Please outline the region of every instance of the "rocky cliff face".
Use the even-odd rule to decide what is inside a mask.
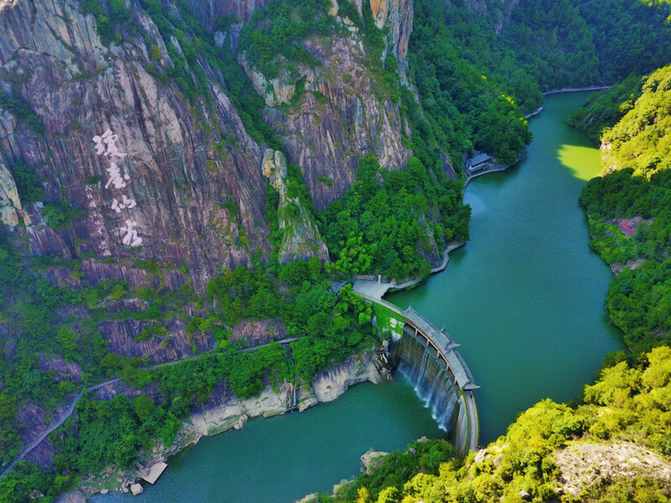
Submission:
[[[409,41],[413,25],[413,4],[412,0],[368,0],[370,9],[376,25],[378,29],[388,29],[390,37],[390,47],[396,56],[403,72],[407,67],[407,53]],[[351,0],[355,5],[360,16],[363,15],[363,9],[365,0]]]
[[[216,28],[216,22],[221,18],[228,18],[233,21],[243,22],[248,20],[255,10],[267,4],[270,0],[186,0],[192,13],[210,29]]]
[[[265,148],[250,137],[226,89],[226,77],[202,59],[179,78],[196,81],[202,72],[207,82],[202,96],[186,97],[176,76],[181,68],[178,58],[188,52],[174,36],[162,35],[153,17],[137,2],[126,1],[128,28],[117,41],[104,40],[94,15],[88,14],[77,0],[8,0],[0,3],[0,154],[0,216],[2,223],[27,239],[30,254],[74,258],[114,259],[126,267],[138,258],[151,258],[167,265],[186,265],[197,289],[217,270],[247,263],[253,254],[269,255],[269,225],[266,219],[266,180],[262,170]],[[299,165],[316,207],[321,209],[343,193],[353,181],[358,157],[373,152],[388,169],[403,167],[410,153],[402,144],[403,123],[398,103],[377,93],[362,38],[351,21],[342,19],[351,32],[331,40],[305,41],[320,63],[316,68],[302,68],[306,91],[290,106],[295,82],[285,83],[268,96],[263,77],[249,67],[248,72],[268,103],[264,117],[280,136],[290,163]],[[387,49],[397,56],[403,74],[412,22],[411,0],[370,0],[369,6],[378,27],[388,30]],[[216,30],[222,17],[233,19],[235,32],[267,0],[193,0],[188,3],[206,30]],[[288,239],[284,257],[312,255],[328,258],[313,225],[304,225]],[[38,200],[21,200],[14,181],[18,171],[33,172],[41,187]],[[179,16],[177,6],[164,1],[166,16]],[[363,10],[362,0],[354,1],[358,10]],[[223,34],[211,33],[215,42]]]
[[[466,0],[463,2],[456,2],[452,0],[446,0],[448,5],[454,5],[463,3],[468,8],[476,14],[487,18],[492,22],[497,34],[501,32],[510,19],[511,14],[515,8],[519,4],[520,0]]]
[[[0,161],[0,223],[13,228],[19,224],[20,218],[19,216],[22,212],[22,207],[15,181],[11,173],[4,164]]]
[[[265,183],[260,170],[262,152],[258,145],[250,138],[221,85],[221,77],[211,72],[208,81],[213,101],[208,108],[201,103],[190,103],[171,81],[162,81],[147,71],[151,68],[170,69],[174,64],[162,37],[150,18],[139,9],[132,10],[134,18],[148,36],[132,38],[119,45],[105,46],[97,34],[94,16],[83,14],[78,3],[68,0],[56,2],[19,0],[3,3],[0,12],[0,90],[21,98],[44,126],[36,130],[17,114],[0,112],[0,159],[8,167],[24,166],[36,173],[44,189],[44,200],[73,206],[80,216],[69,230],[48,229],[39,203],[25,208],[30,217],[27,234],[34,254],[56,254],[68,258],[91,254],[98,257],[148,257],[188,265],[196,284],[200,284],[221,265],[231,266],[245,262],[252,251],[267,252],[268,229],[264,219]],[[3,220],[14,220],[10,212]]]
[[[379,159],[381,164],[388,169],[398,169],[404,165],[410,154],[402,142],[403,125],[399,105],[388,98],[376,96],[376,83],[365,67],[365,53],[355,38],[340,38],[331,41],[328,47],[314,43],[313,47],[323,62],[319,69],[306,69],[304,74],[306,91],[298,104],[286,110],[278,108],[268,110],[267,119],[281,134],[290,161],[300,166],[306,183],[317,208],[322,209],[346,191],[354,180],[358,158],[367,153],[374,153]]]
[[[281,136],[290,162],[300,166],[316,207],[321,210],[346,191],[354,179],[357,161],[363,154],[374,153],[385,168],[396,169],[404,166],[410,154],[403,144],[402,137],[407,128],[401,117],[399,104],[380,91],[381,87],[369,67],[372,55],[367,51],[362,34],[353,21],[341,14],[342,10],[336,0],[330,12],[346,30],[346,34],[326,39],[315,38],[306,41],[306,46],[319,63],[315,66],[298,65],[298,78],[282,71],[279,77],[268,79],[242,58],[244,66],[257,91],[267,103],[266,119]],[[370,0],[369,7],[378,29],[388,31],[383,59],[389,50],[398,61],[401,80],[405,77],[407,49],[412,27],[413,8],[411,0]],[[354,2],[356,8],[362,16],[364,5],[360,0]]]
[[[280,262],[286,262],[315,256],[326,262],[329,258],[328,250],[322,239],[313,217],[311,213],[299,196],[290,192],[286,159],[282,152],[267,149],[264,155],[263,164],[263,173],[269,180],[274,189],[278,192],[279,200],[277,211],[279,231],[283,234],[278,253]]]

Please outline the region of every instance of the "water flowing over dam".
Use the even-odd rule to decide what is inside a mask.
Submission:
[[[354,289],[359,295],[373,304],[377,313],[375,323],[383,334],[391,335],[391,347],[392,359],[397,370],[413,387],[418,397],[431,412],[432,416],[442,430],[448,432],[457,451],[464,454],[471,450],[477,449],[479,440],[479,420],[474,391],[479,389],[467,364],[457,350],[459,346],[444,330],[439,330],[421,316],[411,307],[401,310],[397,306],[377,297],[368,294],[362,284],[355,284]]]
[[[395,351],[400,359],[398,371],[413,387],[418,397],[431,412],[432,416],[442,431],[454,433],[454,414],[458,409],[459,396],[458,387],[442,362],[437,359],[436,355],[413,334],[408,333],[396,344]]]

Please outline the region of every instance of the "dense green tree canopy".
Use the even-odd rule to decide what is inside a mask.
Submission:
[[[464,241],[468,234],[469,208],[462,204],[460,186],[443,175],[429,172],[417,158],[412,158],[405,170],[393,171],[384,171],[374,157],[366,157],[360,161],[356,180],[347,194],[332,204],[320,217],[320,225],[333,259],[332,269],[342,275],[378,273],[388,278],[403,279],[414,276],[427,276],[431,267],[428,258],[441,256],[448,241]]]
[[[637,94],[639,79],[632,77],[602,96],[592,100],[572,119],[578,126],[594,133],[601,129],[606,170],[615,172],[591,180],[586,186],[581,197],[581,203],[588,216],[592,246],[618,273],[610,286],[607,303],[610,320],[623,331],[625,343],[632,352],[640,352],[654,346],[671,342],[671,197],[671,129],[671,65],[656,71],[646,78]]]
[[[281,69],[287,70],[290,74],[296,71],[295,65],[301,63],[309,65],[316,65],[316,60],[303,45],[306,38],[316,35],[325,35],[335,32],[336,26],[333,18],[328,15],[329,0],[276,0],[264,8],[257,9],[249,22],[245,26],[241,34],[241,49],[252,65],[268,78],[277,77]]]
[[[650,181],[635,175],[632,170],[628,169],[589,181],[582,195],[581,202],[588,215],[592,246],[605,261],[622,271],[614,278],[609,289],[607,304],[610,319],[623,333],[625,342],[631,351],[638,352],[659,344],[671,343],[671,263],[668,258],[671,251],[671,171],[662,172],[652,177]],[[617,224],[631,218],[642,218],[634,235],[627,235]]]
[[[417,87],[422,111],[417,111],[413,96],[406,92],[405,104],[413,129],[412,145],[418,157],[428,166],[434,163],[440,152],[448,151],[455,166],[460,167],[464,155],[475,149],[489,152],[505,165],[517,162],[523,148],[530,139],[527,123],[507,89],[509,80],[522,96],[531,84],[514,71],[503,78],[504,69],[491,73],[487,66],[488,59],[494,60],[505,52],[493,51],[490,38],[482,44],[471,35],[462,33],[472,30],[486,38],[490,35],[485,27],[465,20],[465,12],[446,9],[444,2],[436,0],[420,0],[415,2],[415,21],[410,43],[410,63],[411,75]],[[513,65],[509,56],[504,62],[508,65]],[[535,96],[539,96],[536,87]]]
[[[606,91],[597,93],[581,108],[571,117],[570,124],[577,129],[583,131],[594,144],[599,145],[606,129],[612,126],[620,120],[622,116],[632,109],[636,100],[640,96],[642,80],[640,76],[632,75]]]
[[[521,64],[532,72],[543,90],[588,85],[599,82],[598,59],[590,28],[581,15],[575,1],[571,0],[523,0],[513,9],[509,26],[505,28],[504,35],[506,42],[516,53]]]
[[[334,497],[323,497],[323,501],[368,503],[393,502],[415,503],[432,501],[488,503],[494,501],[562,501],[663,502],[671,498],[671,486],[653,472],[634,475],[626,472],[601,484],[587,484],[575,498],[561,490],[562,476],[556,461],[557,452],[572,446],[591,444],[607,447],[632,442],[656,452],[662,457],[671,455],[671,410],[669,406],[671,393],[671,347],[662,346],[645,355],[638,364],[631,366],[624,361],[603,370],[599,379],[592,385],[585,386],[584,403],[574,408],[547,400],[542,401],[522,413],[504,435],[476,455],[472,454],[463,460],[454,457],[453,452],[440,441],[420,442],[412,445],[407,453],[390,455],[370,473],[358,476],[354,481],[339,488]]]
[[[642,75],[670,62],[671,46],[671,3],[667,0],[576,0],[580,12],[589,27],[599,61],[599,75],[602,82],[613,84],[623,79],[632,73]]]
[[[671,66],[667,66],[655,71],[646,78],[640,95],[631,109],[611,128],[605,131],[601,141],[606,145],[604,159],[608,170],[627,168],[632,168],[635,174],[648,178],[655,173],[671,167]]]

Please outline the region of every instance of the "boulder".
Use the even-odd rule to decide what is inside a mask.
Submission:
[[[319,494],[317,493],[311,493],[296,501],[296,503],[317,503],[319,500]]]
[[[81,491],[75,490],[74,491],[70,491],[61,495],[56,501],[56,503],[86,503],[86,497]]]
[[[241,430],[245,425],[249,418],[246,414],[242,414],[235,423],[233,427],[236,430]]]
[[[387,456],[389,453],[381,451],[376,451],[371,449],[365,452],[361,457],[362,470],[367,474],[369,474],[377,468],[380,464],[383,458]]]

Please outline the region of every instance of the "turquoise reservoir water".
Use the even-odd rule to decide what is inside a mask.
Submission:
[[[585,222],[577,202],[584,180],[599,173],[599,153],[565,125],[566,118],[586,99],[585,93],[548,97],[545,110],[531,125],[534,136],[526,161],[509,173],[487,176],[474,181],[467,190],[466,199],[473,209],[470,240],[467,246],[453,254],[448,269],[412,291],[396,294],[389,299],[404,307],[409,303],[437,326],[444,326],[461,345],[461,350],[482,389],[477,393],[483,443],[502,433],[519,412],[546,396],[562,402],[580,398],[583,385],[594,378],[606,353],[619,348],[619,341],[602,313],[610,272],[589,249]],[[341,479],[353,476],[359,469],[359,455],[371,448],[383,450],[400,449],[421,435],[438,436],[442,434],[407,383],[397,382],[382,386],[359,385],[335,402],[302,413],[249,422],[243,430],[201,440],[199,444],[170,460],[168,469],[155,487],[150,487],[138,498],[117,495],[95,498],[102,503],[125,500],[145,503],[191,502],[289,503],[309,492],[328,489]]]
[[[611,272],[589,248],[585,219],[578,205],[578,198],[584,182],[600,173],[599,151],[589,146],[584,137],[566,125],[566,119],[589,95],[582,93],[556,96],[546,99],[545,110],[530,123],[534,137],[526,161],[512,171],[478,178],[466,189],[465,200],[472,207],[471,238],[466,247],[452,253],[448,269],[414,290],[391,295],[389,300],[403,307],[410,305],[438,326],[443,326],[462,345],[460,349],[481,388],[477,395],[481,429],[481,442],[487,442],[501,434],[519,412],[541,399],[548,397],[558,401],[571,401],[580,397],[584,385],[595,378],[606,354],[621,347],[617,335],[606,321],[603,307]]]
[[[368,449],[385,450],[400,450],[421,436],[438,437],[444,434],[417,398],[413,389],[401,379],[384,385],[363,384],[353,388],[336,401],[318,406],[303,413],[249,421],[243,430],[227,432],[216,437],[204,438],[195,446],[168,460],[170,465],[155,487],[147,487],[141,496],[116,495],[94,498],[101,503],[109,503],[117,501],[150,503],[273,503],[292,502],[310,492],[330,490],[333,484],[360,471],[359,457]]]

